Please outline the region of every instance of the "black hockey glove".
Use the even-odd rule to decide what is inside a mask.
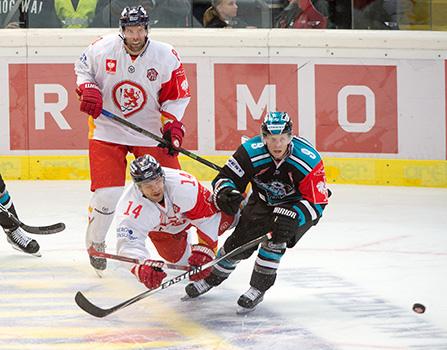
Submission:
[[[215,201],[218,208],[227,214],[234,215],[238,212],[240,205],[244,198],[239,191],[231,187],[224,187],[216,194]]]
[[[297,231],[298,227],[298,213],[292,209],[285,208],[279,207],[275,207],[273,211],[272,239],[273,243],[282,243],[287,242],[294,237]]]

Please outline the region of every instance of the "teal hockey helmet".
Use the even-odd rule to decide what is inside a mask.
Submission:
[[[273,135],[288,134],[292,135],[292,122],[287,112],[267,112],[267,113],[261,126],[261,130],[262,136]]]

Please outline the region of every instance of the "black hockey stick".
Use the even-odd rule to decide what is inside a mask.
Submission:
[[[215,265],[224,259],[236,255],[265,241],[271,238],[271,234],[270,232],[262,236],[244,244],[236,248],[230,252],[207,263],[201,266],[196,267],[192,267],[190,271],[185,272],[168,280],[155,289],[149,289],[117,305],[107,309],[100,308],[92,303],[79,291],[76,293],[75,300],[77,304],[81,309],[95,317],[102,318],[128,306],[157,292],[180,282],[190,276]]]
[[[109,111],[102,109],[102,113],[104,116],[116,121],[126,126],[131,129],[151,138],[165,145],[173,148],[177,151],[215,170],[220,172],[221,167],[181,147],[176,147],[170,144],[167,140],[132,123],[120,117]]]
[[[87,251],[90,256],[101,257],[103,258],[126,262],[136,264],[142,264],[145,262],[143,261],[138,260],[140,259],[130,257],[102,252],[97,251],[93,246],[90,246]],[[191,266],[174,264],[166,262],[163,261],[163,265],[162,268],[165,267],[169,269],[189,271]]]
[[[0,203],[0,211],[5,213],[7,216],[24,230],[29,233],[34,234],[43,235],[52,234],[63,231],[65,228],[65,224],[63,223],[57,223],[52,225],[44,226],[31,226],[27,225],[22,222],[17,218],[2,205]]]

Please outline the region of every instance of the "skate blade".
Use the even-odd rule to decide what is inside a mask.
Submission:
[[[25,254],[30,255],[37,257],[42,257],[41,253],[39,252],[41,251],[38,251],[34,253],[29,253],[13,245],[11,245],[14,249],[20,252]]]
[[[100,270],[93,268],[95,272],[99,278],[103,278],[104,274],[104,271],[106,270]]]
[[[188,295],[185,295],[179,299],[184,302],[194,301],[192,300],[197,300],[197,296],[196,298],[193,298]]]
[[[256,309],[256,306],[252,308],[246,308],[239,306],[238,305],[236,312],[236,314],[241,315],[246,315],[252,312]]]

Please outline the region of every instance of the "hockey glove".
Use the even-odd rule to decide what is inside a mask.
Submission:
[[[216,257],[212,249],[202,244],[196,244],[192,245],[192,249],[191,254],[188,260],[189,265],[194,266],[201,266],[211,261]],[[209,268],[197,273],[189,276],[189,280],[196,281],[206,278],[211,272],[211,268]]]
[[[298,213],[292,209],[285,208],[279,207],[275,207],[273,211],[272,239],[273,243],[283,243],[287,242],[294,237],[297,232],[298,226]]]
[[[224,187],[215,195],[216,200],[215,201],[218,208],[224,212],[229,215],[236,215],[240,207],[240,205],[244,198],[241,193],[237,190],[231,187]]]
[[[79,86],[76,91],[81,101],[80,108],[81,111],[86,113],[96,119],[100,115],[103,106],[103,102],[101,92],[99,88],[96,84],[92,83],[84,83]]]
[[[142,283],[148,288],[151,289],[158,288],[163,280],[167,275],[162,269],[164,263],[163,261],[149,260],[145,260],[143,264],[139,265],[134,265],[131,271],[138,279]]]
[[[184,134],[185,134],[185,128],[182,122],[175,120],[167,122],[163,127],[162,130],[163,139],[167,141],[167,143],[160,143],[158,146],[162,148],[166,148],[166,153],[172,156],[178,156],[178,151],[174,147],[178,148],[181,147]]]

